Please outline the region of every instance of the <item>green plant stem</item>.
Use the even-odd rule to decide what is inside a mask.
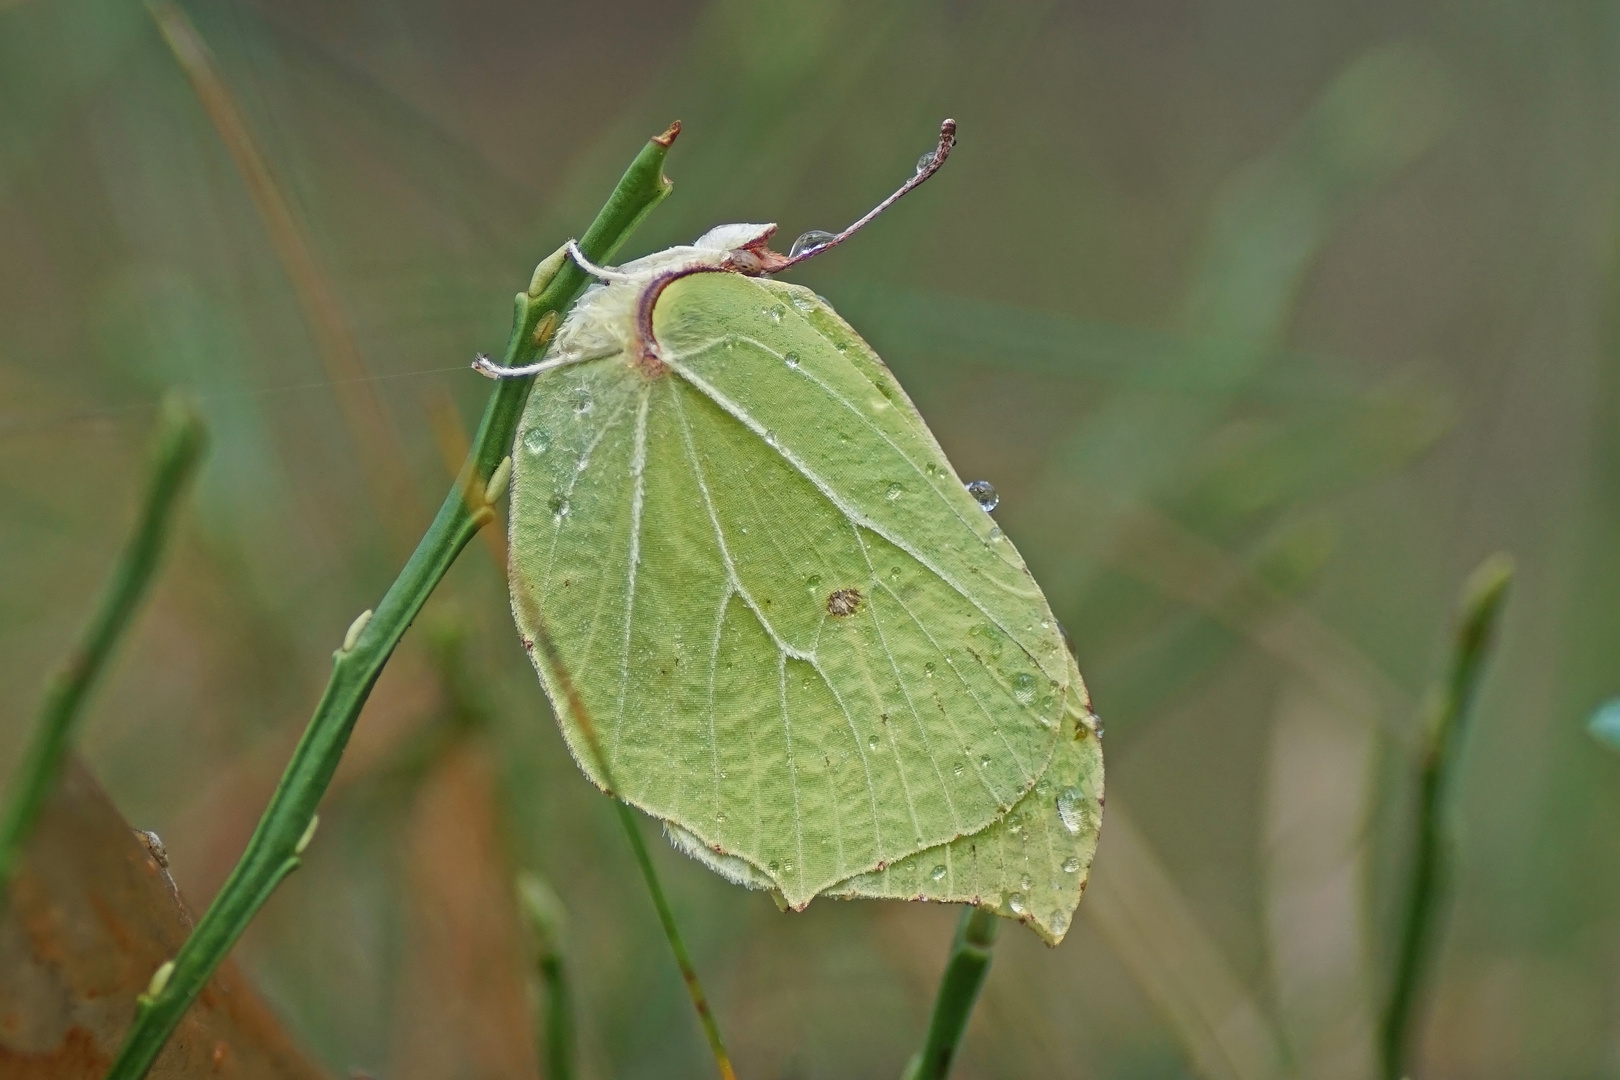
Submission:
[[[9,802],[0,818],[0,906],[21,852],[41,808],[55,785],[73,741],[76,724],[86,698],[130,622],[153,579],[179,502],[204,453],[207,431],[192,407],[171,395],[163,404],[150,474],[135,529],[129,537],[95,615],[71,656],[53,676],[46,693],[39,719],[11,785]]]
[[[548,1080],[572,1080],[576,1073],[576,1043],[572,1012],[572,997],[564,953],[566,913],[559,898],[538,875],[526,872],[518,876],[518,892],[521,906],[535,939],[537,971],[543,988],[537,1027],[541,1038],[538,1055],[544,1066],[542,1075]]]
[[[992,959],[992,951],[1000,923],[1000,919],[985,908],[969,907],[963,913],[954,938],[951,953],[941,980],[927,1034],[922,1048],[908,1063],[903,1080],[943,1080],[949,1073]]]
[[[132,1027],[108,1074],[108,1080],[141,1080],[180,1019],[277,885],[299,865],[299,855],[319,802],[328,787],[365,700],[400,639],[463,547],[495,514],[484,495],[489,476],[507,455],[533,379],[499,380],[488,401],[463,472],[405,566],[349,648],[336,652],[330,681],[245,852],[217,896],[176,957],[172,971],[156,993],[142,995]],[[579,244],[592,261],[605,262],[672,186],[662,173],[662,164],[679,125],[643,147]],[[504,355],[508,366],[529,363],[542,350],[559,318],[589,281],[570,259],[551,259],[542,265],[528,291],[517,296],[513,333]]]
[[[1381,1031],[1382,1073],[1385,1080],[1403,1080],[1410,1040],[1421,1007],[1423,984],[1437,928],[1444,912],[1452,837],[1448,817],[1450,791],[1460,749],[1513,572],[1511,560],[1500,554],[1491,556],[1474,571],[1462,594],[1447,679],[1430,694],[1421,770],[1414,850],[1395,969]]]
[[[694,965],[686,948],[643,839],[633,809],[615,795],[613,802],[659,916],[665,934],[723,1080],[736,1080],[736,1075]]]

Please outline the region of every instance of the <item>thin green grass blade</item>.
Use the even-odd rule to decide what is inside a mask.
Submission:
[[[1448,821],[1449,797],[1466,727],[1486,665],[1513,572],[1512,560],[1500,554],[1491,556],[1474,571],[1464,589],[1446,680],[1432,693],[1426,746],[1421,768],[1414,855],[1407,890],[1396,964],[1382,1024],[1381,1050],[1384,1080],[1401,1080],[1405,1076],[1411,1033],[1420,1019],[1423,983],[1435,938],[1445,908],[1450,839]]]
[[[202,458],[207,439],[202,421],[189,404],[171,395],[162,407],[151,469],[139,516],[92,620],[71,657],[52,678],[32,738],[20,762],[0,824],[0,904],[4,904],[7,887],[24,843],[66,760],[84,703],[151,585],[181,499]]]

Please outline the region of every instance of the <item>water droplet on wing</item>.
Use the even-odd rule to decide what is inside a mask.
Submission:
[[[835,234],[821,230],[809,230],[798,237],[790,247],[789,257],[797,257],[808,252],[822,247],[835,238]]]
[[[1064,829],[1071,835],[1078,835],[1084,820],[1084,797],[1078,788],[1070,786],[1062,790],[1057,797],[1056,805],[1060,821]]]
[[[976,480],[965,484],[966,491],[977,501],[981,508],[987,512],[995,511],[999,504],[999,496],[995,488],[989,481],[981,480]]]
[[[1020,672],[1013,680],[1013,692],[1018,701],[1024,704],[1028,704],[1033,701],[1036,684],[1035,678],[1027,672]]]

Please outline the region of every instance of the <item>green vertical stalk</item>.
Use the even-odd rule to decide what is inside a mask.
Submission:
[[[1452,837],[1448,818],[1450,793],[1460,749],[1514,570],[1511,560],[1499,553],[1485,560],[1471,575],[1462,595],[1447,677],[1430,695],[1421,768],[1414,849],[1396,964],[1381,1031],[1382,1073],[1384,1080],[1404,1080],[1412,1030],[1420,1017],[1423,986],[1439,923],[1444,913]]]
[[[328,685],[243,856],[171,965],[160,968],[148,993],[142,996],[133,1023],[107,1080],[141,1080],[178,1023],[247,926],[284,877],[296,868],[313,829],[316,808],[332,779],[361,708],[397,644],[462,549],[495,515],[486,491],[491,475],[507,456],[533,379],[499,379],[487,404],[465,467],[419,544],[370,617],[357,620],[336,654]],[[679,128],[675,126],[643,147],[579,244],[592,261],[605,262],[671,187],[661,168]],[[527,291],[517,296],[513,332],[504,356],[508,366],[529,363],[544,349],[562,314],[589,282],[573,261],[556,256],[542,263]]]
[[[176,510],[206,448],[206,429],[192,408],[173,395],[163,403],[149,477],[135,529],[129,537],[92,620],[71,656],[50,680],[40,716],[11,785],[9,802],[0,816],[0,902],[1,906],[21,851],[41,809],[53,789],[71,746],[84,702],[130,622],[155,575]]]
[[[627,803],[615,796],[613,802],[655,907],[665,934],[708,1042],[722,1080],[736,1080],[736,1075],[695,967],[686,948],[639,829],[635,813]]]
[[[949,1073],[992,959],[992,950],[1000,924],[999,918],[985,908],[969,907],[964,911],[956,932],[951,951],[938,991],[930,1023],[922,1049],[909,1061],[903,1080],[943,1080]]]
[[[577,1074],[572,996],[564,954],[564,929],[566,918],[560,899],[538,875],[525,872],[518,877],[518,890],[521,906],[535,939],[537,968],[542,990],[536,1029],[540,1036],[539,1055],[545,1080],[572,1080]]]

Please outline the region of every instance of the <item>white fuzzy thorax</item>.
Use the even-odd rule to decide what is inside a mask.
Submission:
[[[546,366],[598,359],[635,348],[635,315],[642,292],[655,278],[668,272],[703,267],[718,267],[737,254],[764,246],[777,229],[774,224],[739,223],[716,226],[690,245],[674,246],[610,269],[614,276],[589,287],[567,316],[546,357]]]

